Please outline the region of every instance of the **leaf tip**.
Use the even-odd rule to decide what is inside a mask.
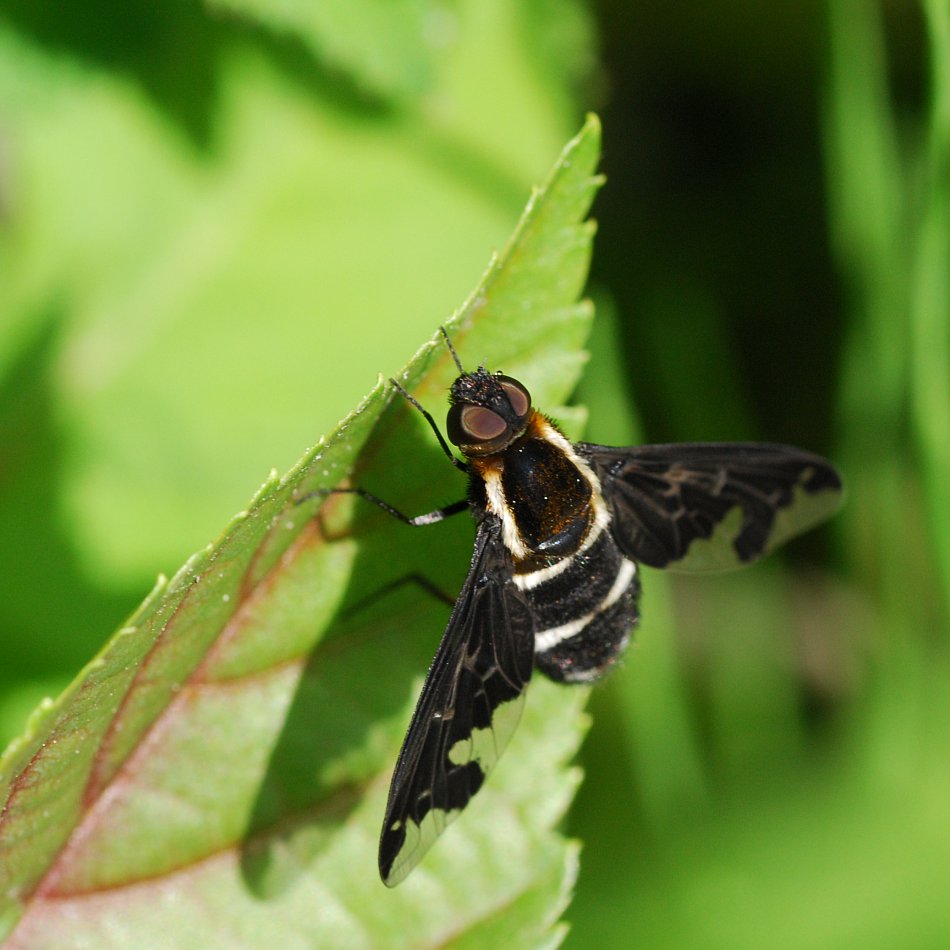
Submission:
[[[602,125],[597,113],[591,111],[586,114],[584,124],[581,130],[581,135],[590,135],[600,137],[602,129]]]

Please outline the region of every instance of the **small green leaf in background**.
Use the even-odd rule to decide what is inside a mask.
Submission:
[[[315,517],[316,499],[295,505],[295,499],[338,484],[355,470],[360,483],[373,488],[399,467],[418,470],[419,479],[394,485],[390,500],[409,509],[465,488],[401,399],[379,384],[356,410],[283,479],[270,478],[217,542],[189,560],[171,581],[164,581],[56,702],[43,705],[2,759],[3,807],[0,817],[0,888],[9,946],[259,946],[287,938],[315,946],[418,946],[497,932],[496,909],[509,906],[505,927],[528,943],[552,938],[576,871],[576,850],[552,831],[571,799],[578,775],[565,767],[581,739],[585,691],[536,683],[514,747],[465,821],[393,896],[376,879],[375,845],[388,777],[413,692],[446,618],[446,607],[409,589],[374,602],[372,593],[412,569],[446,565],[436,579],[452,590],[467,563],[461,530],[416,533],[338,495]],[[583,222],[598,183],[599,126],[593,117],[566,149],[544,188],[536,193],[513,238],[450,324],[454,344],[466,365],[484,361],[523,378],[542,404],[557,406],[578,379],[591,309],[576,300],[586,278],[593,227]],[[424,345],[400,378],[433,407],[456,371],[444,346],[437,341]]]

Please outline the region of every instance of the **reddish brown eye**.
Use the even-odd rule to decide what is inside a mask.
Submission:
[[[527,415],[531,405],[530,396],[525,388],[515,380],[508,377],[499,377],[498,380],[510,402],[512,408],[518,417],[523,417]]]
[[[504,419],[494,412],[486,408],[477,406],[465,406],[462,411],[460,421],[463,429],[470,439],[475,442],[487,441],[496,438],[505,432],[507,425]]]

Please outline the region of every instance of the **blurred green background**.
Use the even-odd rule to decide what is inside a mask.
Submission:
[[[945,2],[693,3],[551,0],[361,0],[327,5],[259,0],[99,3],[70,8],[44,0],[3,0],[0,18],[0,743],[15,735],[38,699],[63,687],[147,592],[157,571],[169,573],[222,529],[272,467],[284,471],[368,391],[376,372],[394,373],[475,285],[491,249],[505,241],[529,192],[590,108],[603,116],[606,184],[593,210],[599,224],[590,290],[599,306],[590,369],[577,398],[591,409],[587,438],[604,442],[753,438],[796,443],[831,456],[845,471],[849,503],[833,523],[750,572],[713,578],[646,577],[643,624],[627,664],[592,696],[595,724],[582,756],[587,776],[568,824],[585,845],[567,946],[929,947],[950,944],[950,660],[947,641],[950,564],[950,9]]]

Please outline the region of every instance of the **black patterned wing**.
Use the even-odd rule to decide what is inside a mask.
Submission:
[[[612,516],[611,530],[620,548],[630,558],[651,566],[678,571],[714,571],[735,568],[752,562],[778,545],[829,517],[842,501],[842,482],[837,470],[824,458],[789,446],[761,443],[692,443],[615,448],[583,443],[575,447],[597,472]]]
[[[524,690],[533,670],[534,620],[524,597],[512,583],[512,561],[501,539],[500,521],[490,514],[479,525],[470,569],[429,672],[399,755],[391,783],[379,848],[379,869],[384,883],[393,887],[404,878],[478,790],[506,746],[520,719]]]

